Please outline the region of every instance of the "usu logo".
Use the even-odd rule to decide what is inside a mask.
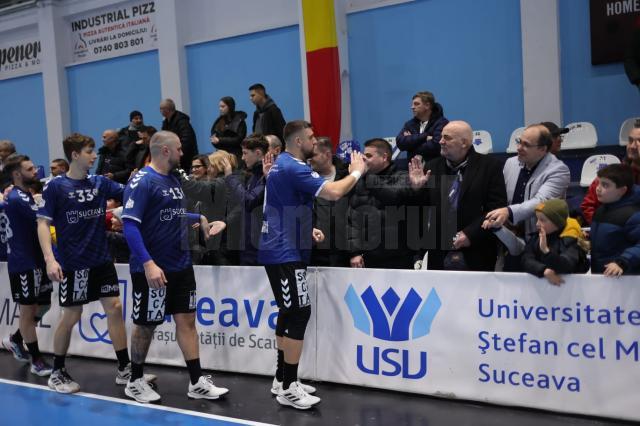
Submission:
[[[352,316],[355,328],[367,335],[386,342],[402,342],[417,339],[429,334],[432,322],[441,306],[441,301],[435,289],[431,290],[426,300],[421,297],[415,289],[411,288],[403,301],[391,286],[379,299],[370,285],[361,295],[357,294],[352,284],[348,286],[344,299]],[[427,353],[423,351],[415,351],[393,347],[390,343],[384,344],[380,343],[371,347],[357,344],[357,367],[364,373],[375,375],[392,376],[401,376],[406,379],[419,379],[425,376],[427,372]],[[416,361],[419,365],[415,366]]]

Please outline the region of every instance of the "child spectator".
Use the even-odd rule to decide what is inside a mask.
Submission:
[[[537,219],[536,226],[539,233],[527,243],[522,259],[522,266],[524,271],[540,277],[545,277],[551,284],[559,285],[565,281],[558,274],[583,273],[588,270],[588,263],[586,257],[587,243],[577,220],[569,217],[569,209],[566,201],[559,199],[550,199],[538,205],[535,209]]]
[[[599,182],[595,192],[601,205],[594,214],[590,232],[592,247],[592,272],[609,276],[619,276],[623,274],[640,274],[640,188],[634,185],[633,173],[629,166],[620,164],[614,164],[601,169],[598,173]]]

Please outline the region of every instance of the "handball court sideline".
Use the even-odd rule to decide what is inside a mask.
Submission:
[[[186,394],[188,375],[185,369],[151,365],[145,370],[158,375],[158,390],[162,397],[162,404],[156,408],[134,402],[125,397],[123,387],[114,384],[116,362],[71,356],[66,363],[69,371],[82,388],[80,395],[62,395],[47,390],[47,380],[31,374],[28,365],[16,362],[8,351],[0,351],[0,425],[100,426],[105,425],[129,426],[164,425],[178,426],[271,424],[305,426],[328,425],[388,425],[397,426],[412,425],[447,426],[451,425],[532,426],[578,425],[583,426],[633,424],[615,420],[562,415],[557,413],[497,406],[466,401],[448,400],[418,395],[325,383],[315,383],[322,401],[318,407],[305,412],[279,406],[270,393],[271,378],[233,373],[214,373],[215,382],[230,389],[229,395],[218,401],[189,400]]]

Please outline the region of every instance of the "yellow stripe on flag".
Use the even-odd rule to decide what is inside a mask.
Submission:
[[[307,52],[315,51],[324,48],[333,47],[337,47],[337,39],[335,18],[334,5],[334,0],[301,0],[304,25],[305,47]]]

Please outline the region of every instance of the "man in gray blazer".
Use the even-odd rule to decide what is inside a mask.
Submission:
[[[509,158],[504,165],[503,172],[507,191],[508,207],[498,208],[488,213],[486,218],[492,227],[499,227],[508,221],[517,227],[521,227],[526,241],[536,230],[536,223],[535,208],[537,204],[552,198],[559,198],[564,199],[570,182],[570,172],[568,167],[551,153],[552,139],[550,132],[545,126],[539,124],[527,127],[517,142],[517,156]]]

